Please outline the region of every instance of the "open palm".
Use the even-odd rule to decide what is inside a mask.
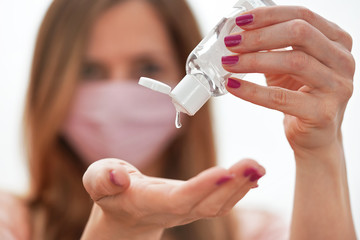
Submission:
[[[266,171],[253,160],[244,160],[237,163],[229,169],[214,167],[204,171],[188,181],[183,181],[145,176],[138,170],[127,162],[116,159],[105,159],[93,163],[86,172],[83,178],[84,185],[95,203],[94,207],[103,213],[107,219],[117,223],[120,228],[131,230],[147,228],[162,229],[191,222],[203,218],[214,217],[223,215],[230,211],[237,202],[252,188],[257,187],[257,181]]]

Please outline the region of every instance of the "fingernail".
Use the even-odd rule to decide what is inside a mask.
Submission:
[[[224,38],[224,42],[227,47],[233,47],[239,45],[241,43],[242,37],[241,35],[229,35],[231,36],[227,36]]]
[[[239,56],[235,55],[236,56],[223,56],[222,59],[222,64],[227,65],[231,65],[236,64],[239,60]]]
[[[118,182],[116,178],[115,177],[115,170],[113,170],[109,172],[111,182],[115,185],[120,186],[122,186],[122,184]]]
[[[249,168],[244,171],[244,177],[249,177],[249,180],[252,182],[256,181],[262,177],[264,175],[262,175],[254,168]]]
[[[240,87],[241,85],[242,84],[238,81],[232,78],[228,78],[227,82],[227,86],[231,88],[234,88],[235,89]]]
[[[263,175],[254,174],[250,177],[250,181],[253,182],[259,180],[262,176]]]
[[[232,175],[227,175],[229,176],[225,176],[219,179],[216,183],[216,185],[220,186],[221,185],[222,185],[227,182],[234,178],[234,176]]]
[[[246,15],[242,15],[236,18],[236,24],[239,26],[245,26],[243,25],[249,24],[253,22],[253,18],[254,18],[252,14],[244,14]]]

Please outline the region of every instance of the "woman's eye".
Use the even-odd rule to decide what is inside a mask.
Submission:
[[[82,79],[87,80],[98,80],[105,79],[106,77],[106,71],[100,66],[96,64],[90,63],[86,63],[88,64],[85,64],[82,70]]]
[[[145,63],[140,66],[139,73],[141,76],[152,77],[156,76],[161,73],[162,69],[162,67],[157,64],[153,63]]]

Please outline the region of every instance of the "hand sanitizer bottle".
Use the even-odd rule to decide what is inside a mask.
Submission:
[[[275,5],[272,0],[239,0],[235,5],[233,11],[227,16],[223,18],[212,30],[197,46],[190,54],[187,60],[186,67],[186,75],[176,86],[172,91],[171,87],[161,82],[147,78],[140,78],[139,84],[154,90],[167,94],[171,97],[177,111],[176,127],[181,127],[179,117],[181,111],[191,116],[195,114],[209,99],[212,96],[220,96],[227,93],[225,86],[226,79],[230,76],[230,73],[223,69],[221,61],[222,56],[231,54],[224,44],[224,38],[232,33],[244,31],[236,25],[236,18],[242,13],[258,7]],[[245,75],[239,75],[240,78]]]

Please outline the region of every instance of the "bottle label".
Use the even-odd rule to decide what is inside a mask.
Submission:
[[[247,11],[258,7],[261,7],[275,5],[275,3],[271,0],[239,0],[234,6],[234,8],[241,8],[245,7]]]

